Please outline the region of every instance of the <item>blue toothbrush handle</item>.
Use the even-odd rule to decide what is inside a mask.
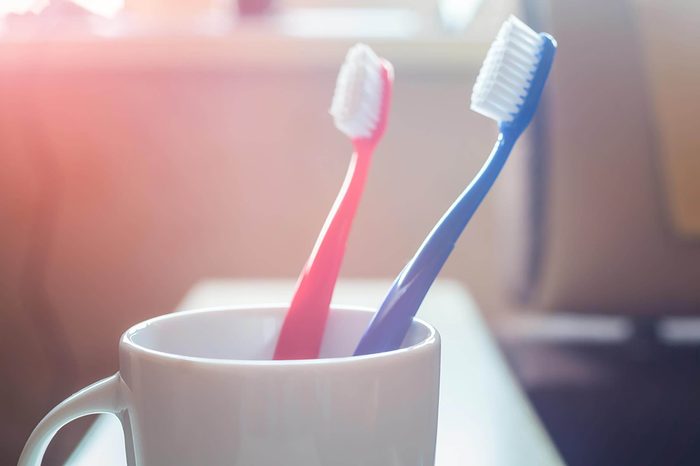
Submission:
[[[412,321],[425,296],[450,254],[457,240],[495,181],[503,167],[517,138],[517,134],[512,134],[502,130],[489,157],[475,178],[435,226],[414,257],[405,267],[395,281],[358,345],[354,354],[359,355],[388,351],[399,348]]]
[[[499,123],[500,133],[497,141],[487,161],[474,179],[433,229],[416,254],[399,275],[360,341],[355,351],[355,355],[359,355],[387,351],[399,348],[412,321],[424,298],[448,257],[460,235],[495,181],[506,161],[518,137],[525,129],[533,117],[536,110],[554,58],[557,46],[556,42],[549,34],[541,33],[543,44],[540,54],[540,61],[532,78],[529,90],[512,121]]]

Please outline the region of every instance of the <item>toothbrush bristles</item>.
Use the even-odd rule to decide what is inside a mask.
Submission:
[[[489,50],[476,80],[471,97],[471,109],[495,120],[500,123],[512,121],[522,105],[527,94],[533,76],[540,59],[540,54],[543,41],[541,36],[517,18],[511,15],[498,32],[496,39]]]
[[[371,137],[379,122],[383,91],[382,70],[383,62],[367,45],[357,44],[349,50],[339,73],[330,110],[337,128],[352,139]]]

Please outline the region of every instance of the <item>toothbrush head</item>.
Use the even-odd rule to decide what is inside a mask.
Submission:
[[[349,49],[338,76],[334,95],[329,113],[333,116],[336,127],[354,141],[360,140],[377,142],[383,133],[386,123],[393,79],[393,67],[387,60],[380,58],[369,46],[362,44],[358,44]]]
[[[497,121],[502,129],[516,127],[521,131],[526,127],[533,115],[538,103],[553,60],[556,44],[553,38],[547,34],[537,33],[517,18],[511,15],[502,26],[489,50],[476,80],[471,97],[471,109]]]

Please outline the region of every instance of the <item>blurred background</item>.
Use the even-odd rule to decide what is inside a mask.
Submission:
[[[0,35],[0,464],[14,464],[30,431],[47,410],[76,389],[117,370],[117,337],[131,324],[172,310],[194,283],[206,277],[291,278],[301,270],[345,172],[351,148],[327,114],[339,66],[349,45],[362,40],[393,62],[396,69],[395,97],[387,133],[377,152],[344,262],[342,277],[393,277],[400,271],[434,223],[483,164],[498,130],[492,121],[468,111],[471,88],[485,53],[502,21],[511,13],[558,38],[559,52],[539,114],[451,257],[442,275],[460,280],[471,292],[502,345],[502,349],[566,462],[573,465],[700,464],[700,396],[700,236],[700,136],[694,125],[700,112],[700,4],[690,0],[264,0],[1,0]],[[61,464],[86,425],[78,423],[64,430],[51,447],[48,464]]]

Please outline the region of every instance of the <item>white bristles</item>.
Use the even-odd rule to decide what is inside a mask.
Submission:
[[[382,61],[369,47],[363,44],[357,44],[349,50],[339,73],[331,106],[330,113],[333,117],[336,127],[350,138],[367,138],[371,136],[377,125],[380,117],[382,98],[384,91],[382,77]]]
[[[500,123],[512,121],[519,110],[528,92],[533,75],[539,61],[543,38],[516,17],[511,15],[507,21],[503,24],[489,50],[476,80],[471,97],[471,109],[495,120]]]

